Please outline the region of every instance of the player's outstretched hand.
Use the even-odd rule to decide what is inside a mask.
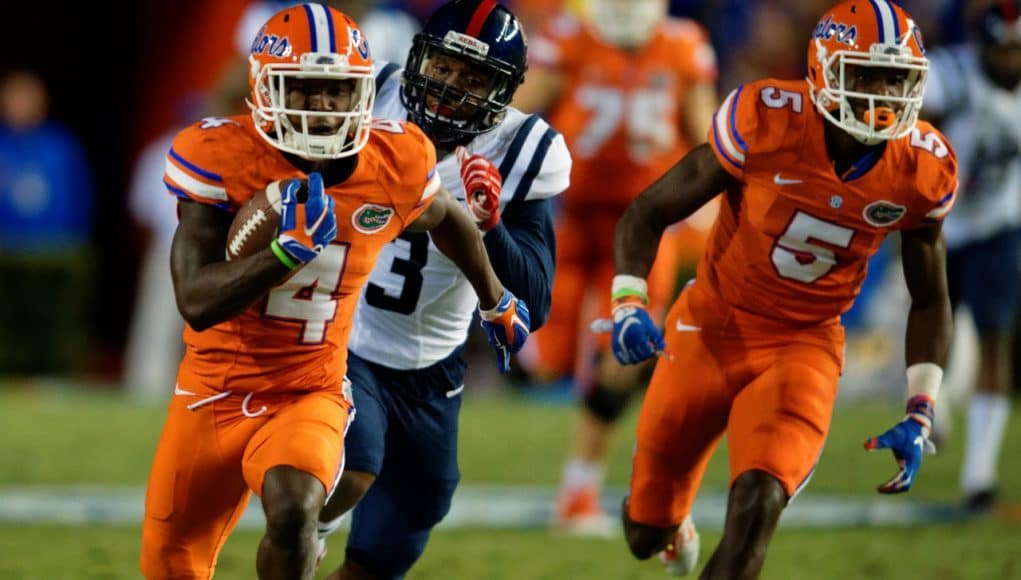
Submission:
[[[865,442],[865,449],[871,451],[882,449],[891,449],[899,467],[898,472],[888,481],[877,488],[878,493],[889,494],[907,492],[911,487],[919,470],[924,453],[935,454],[935,446],[929,439],[934,417],[934,401],[923,394],[910,398],[907,404],[907,415],[897,424],[878,437],[874,437]]]
[[[299,202],[299,194],[302,184],[300,179],[290,179],[281,185],[281,217],[278,242],[288,255],[304,265],[316,257],[337,236],[337,227],[334,209],[334,200],[326,194],[321,174],[314,172],[309,174],[307,181],[307,199]]]
[[[460,164],[460,172],[466,194],[466,205],[481,231],[487,231],[495,227],[499,223],[500,217],[499,202],[502,189],[502,178],[497,167],[488,159],[480,155],[469,155],[463,147],[458,147],[456,151],[457,158]]]
[[[611,343],[614,356],[620,364],[625,365],[639,363],[654,356],[665,349],[665,343],[662,334],[653,321],[645,307],[645,302],[637,297],[633,296],[627,296],[615,301],[613,311],[613,326]]]
[[[498,368],[502,374],[510,371],[510,354],[518,352],[524,345],[530,332],[530,316],[526,303],[522,300],[517,298],[509,291],[504,289],[502,297],[494,308],[489,310],[484,310],[480,308],[481,324],[487,333],[489,342],[496,351]]]

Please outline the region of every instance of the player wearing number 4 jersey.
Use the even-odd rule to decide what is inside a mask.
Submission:
[[[314,574],[316,518],[339,477],[343,461],[344,434],[353,412],[346,374],[347,342],[357,298],[383,247],[406,229],[428,230],[479,292],[482,318],[499,353],[519,349],[527,334],[527,309],[498,283],[472,219],[440,186],[434,147],[413,124],[372,121],[374,81],[368,46],[356,24],[340,12],[319,4],[302,4],[280,11],[267,22],[251,46],[251,117],[207,119],[179,133],[167,157],[166,186],[179,197],[180,223],[175,234],[171,265],[178,305],[188,325],[183,336],[187,348],[149,479],[143,527],[141,569],[146,578],[211,578],[219,550],[238,520],[252,491],[260,496],[268,525],[257,555],[258,578],[307,579]],[[280,191],[282,215],[275,240],[252,254],[225,262],[226,239],[235,212],[261,189]]]
[[[358,305],[350,345],[349,368],[358,416],[347,436],[347,466],[337,490],[321,516],[324,540],[355,503],[343,566],[328,578],[403,578],[424,550],[432,528],[447,514],[459,476],[457,461],[458,420],[465,369],[463,349],[476,301],[465,279],[424,235],[403,235],[384,249]],[[529,303],[533,329],[541,325],[548,314],[553,273],[554,238],[549,198],[567,188],[571,162],[563,138],[540,118],[506,107],[525,73],[526,44],[518,19],[494,0],[455,0],[440,6],[414,40],[405,71],[393,64],[377,64],[377,117],[414,120],[436,145],[439,154],[438,173],[444,187],[466,203],[484,234],[485,248],[500,280]]]
[[[905,492],[914,484],[928,440],[951,327],[941,222],[953,205],[957,186],[955,155],[935,128],[917,119],[927,68],[918,29],[902,8],[885,0],[849,0],[825,13],[809,42],[808,81],[757,81],[733,90],[714,116],[708,139],[639,196],[618,224],[615,237],[614,350],[619,361],[628,365],[662,352],[640,414],[629,495],[622,506],[626,538],[633,555],[644,559],[660,552],[672,572],[687,572],[695,566],[689,517],[704,470],[721,435],[728,434],[731,480],[724,535],[702,573],[702,578],[757,578],[781,510],[809,480],[828,431],[842,363],[844,334],[838,316],[850,307],[865,275],[867,260],[891,231],[900,231],[903,265],[911,302],[906,331],[907,416],[893,428],[865,443],[868,450],[891,448],[900,469],[892,479],[878,488],[881,493]],[[645,311],[644,281],[663,229],[693,212],[722,189],[725,198],[696,278],[672,307],[662,335]]]

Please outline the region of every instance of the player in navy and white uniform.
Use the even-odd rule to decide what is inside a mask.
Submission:
[[[431,530],[447,513],[459,478],[457,459],[457,423],[465,365],[463,350],[477,300],[462,274],[424,235],[405,234],[383,250],[358,305],[349,350],[348,375],[353,385],[357,415],[346,440],[346,469],[338,489],[320,517],[320,538],[336,529],[341,515],[355,505],[344,565],[328,578],[402,578],[423,552]],[[550,199],[568,187],[571,162],[564,139],[541,118],[507,107],[526,70],[526,45],[519,21],[495,0],[456,0],[440,7],[415,39],[405,71],[395,64],[377,65],[375,117],[416,122],[437,146],[442,186],[459,199],[465,200],[480,226],[491,263],[501,280],[529,305],[532,329],[540,327],[548,316],[554,267],[555,243]]]
[[[944,228],[948,251],[948,279],[953,306],[966,304],[971,311],[979,336],[979,372],[969,405],[965,458],[960,479],[966,507],[982,512],[994,503],[996,488],[996,465],[1009,414],[1009,388],[1012,381],[1010,346],[1021,287],[1021,93],[1021,0],[1003,0],[989,7],[979,22],[976,41],[931,52],[928,84],[924,102],[925,111],[936,120],[957,151],[961,178],[959,202]]]

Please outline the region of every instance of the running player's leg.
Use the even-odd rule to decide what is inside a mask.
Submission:
[[[717,353],[726,348],[738,353],[740,345],[725,345],[723,339],[711,334],[712,328],[695,328],[683,296],[668,318],[665,330],[666,355],[659,358],[640,412],[632,470],[630,490],[622,511],[626,540],[635,557],[645,559],[665,549],[674,537],[679,526],[690,514],[704,471],[726,425],[731,399],[726,377],[726,367]]]
[[[337,578],[348,580],[364,578],[359,572],[368,572],[370,577],[378,580],[404,577],[423,553],[432,529],[448,512],[460,475],[457,462],[458,417],[462,399],[460,393],[464,369],[463,362],[458,351],[446,359],[427,368],[414,371],[390,371],[385,382],[391,393],[389,423],[383,467],[375,483],[353,512],[345,562]]]
[[[249,492],[241,478],[241,457],[247,439],[258,426],[256,421],[217,426],[213,403],[189,411],[186,407],[195,399],[176,395],[169,407],[167,419],[155,455],[146,491],[140,567],[146,579],[204,579],[212,577],[219,551],[248,504]]]
[[[257,566],[260,579],[304,579],[313,577],[316,564],[316,530],[319,514],[329,493],[333,490],[342,470],[344,434],[351,408],[350,397],[339,389],[332,391],[312,392],[267,398],[271,416],[253,437],[246,448],[243,463],[244,478],[250,488],[259,491],[266,520],[266,532],[258,549]],[[250,403],[253,408],[261,405],[257,397]]]
[[[382,382],[385,378],[383,367],[371,363],[349,351],[347,377],[351,383],[357,418],[350,423],[345,440],[345,459],[344,470],[336,488],[320,514],[320,530],[327,535],[335,531],[341,517],[352,509],[369,490],[382,468],[385,446],[385,437],[388,429],[387,404],[388,397]]]
[[[1010,412],[1010,387],[1013,381],[1011,352],[1014,322],[1021,293],[1021,279],[1018,275],[1021,259],[1021,230],[1011,230],[981,242],[970,244],[953,253],[956,268],[947,272],[958,276],[963,298],[970,308],[979,337],[979,356],[978,371],[967,414],[967,432],[965,454],[960,480],[966,508],[976,512],[986,511],[995,504],[997,489],[997,463]]]
[[[750,356],[758,374],[734,398],[727,429],[732,479],[723,538],[702,573],[702,578],[756,578],[764,562],[767,548],[782,511],[790,499],[807,483],[821,453],[829,426],[836,395],[841,363],[839,347],[841,341],[837,337],[831,344],[779,343],[769,353],[759,349],[751,351]],[[793,341],[792,337],[782,337],[781,342]]]

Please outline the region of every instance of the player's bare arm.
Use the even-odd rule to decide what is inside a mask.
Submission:
[[[474,220],[446,190],[441,189],[432,203],[407,229],[414,231],[428,231],[437,248],[455,263],[466,276],[478,295],[481,309],[486,310],[494,308],[502,297],[503,287],[492,268]]]
[[[906,333],[906,364],[910,366],[917,363],[931,362],[944,367],[952,333],[952,315],[947,285],[946,270],[946,246],[942,233],[942,222],[923,228],[903,231],[901,248],[904,276],[911,300]]]
[[[273,253],[269,247],[247,258],[225,261],[224,249],[233,214],[207,205],[182,200],[179,204],[179,224],[173,242],[171,257],[171,270],[178,308],[184,318],[193,329],[200,331],[238,315],[288,275],[290,271]]]
[[[643,278],[647,276],[654,260],[661,236],[667,227],[688,217],[722,191],[736,185],[736,181],[720,164],[709,145],[703,143],[694,149],[635,199],[618,222],[615,233],[614,258],[617,273]]]

